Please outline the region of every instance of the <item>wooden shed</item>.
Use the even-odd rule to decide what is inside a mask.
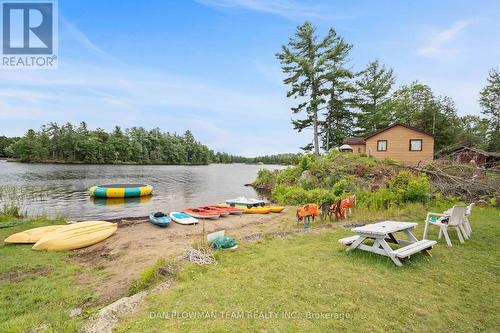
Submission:
[[[500,153],[492,152],[488,152],[477,148],[464,146],[459,147],[455,148],[451,151],[451,155],[453,159],[460,163],[473,163],[477,166],[488,168],[496,167],[496,166],[500,165]]]

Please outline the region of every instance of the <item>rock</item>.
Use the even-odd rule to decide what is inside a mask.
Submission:
[[[119,319],[136,311],[148,294],[163,292],[169,288],[174,283],[173,280],[167,280],[150,291],[143,291],[128,297],[124,297],[108,305],[92,316],[82,328],[81,333],[112,333],[113,329],[118,323]]]
[[[300,182],[306,182],[312,177],[310,172],[309,170],[305,170],[305,172],[304,170],[298,180]]]
[[[136,309],[142,302],[148,293],[145,290],[132,296],[122,298],[103,308],[91,318],[83,328],[82,333],[112,333],[112,331],[118,322],[119,318],[135,311]]]
[[[72,309],[70,312],[70,317],[75,317],[80,315],[83,311],[83,309],[79,307],[79,308]]]

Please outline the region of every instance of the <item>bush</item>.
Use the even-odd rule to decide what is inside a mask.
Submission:
[[[388,181],[386,184],[389,189],[398,196],[398,200],[400,203],[407,202],[420,202],[424,203],[429,199],[429,194],[431,190],[429,182],[426,176],[422,175],[415,175],[410,172],[406,171],[401,171]]]
[[[299,186],[290,186],[278,185],[272,192],[272,196],[277,202],[281,204],[300,205],[310,203],[315,203],[319,205],[324,202],[330,200],[336,200],[336,196],[332,193],[334,192],[324,189],[318,188],[310,190],[307,190]]]
[[[387,209],[397,204],[398,200],[398,196],[393,192],[386,188],[382,188],[375,192],[372,192],[364,190],[357,193],[357,201],[359,205],[372,209],[379,210],[383,209]]]
[[[410,171],[403,171],[397,166],[392,165],[389,160],[378,160],[368,157],[331,151],[327,156],[302,155],[296,166],[285,169],[276,173],[265,171],[260,171],[256,184],[271,184],[273,198],[280,203],[296,205],[310,203],[321,203],[327,200],[332,200],[350,193],[358,195],[360,203],[373,209],[385,209],[389,207],[410,202],[423,203],[427,202],[432,192],[428,178],[424,175],[416,174]]]
[[[279,172],[276,177],[276,183],[277,185],[284,184],[291,185],[295,184],[295,183],[301,175],[302,174],[302,170],[300,168],[296,167],[289,167]]]
[[[335,195],[340,196],[348,192],[353,192],[356,190],[354,185],[353,183],[353,179],[352,175],[347,177],[343,178],[336,183],[335,184],[333,188],[333,191]]]
[[[258,173],[257,179],[254,181],[254,185],[257,187],[271,189],[275,186],[276,180],[276,172],[271,171],[268,169],[260,169]]]
[[[316,157],[315,156],[311,154],[306,154],[308,155],[303,155],[299,160],[297,164],[297,166],[300,170],[300,172],[307,170],[310,170],[311,166],[315,163],[316,159]]]

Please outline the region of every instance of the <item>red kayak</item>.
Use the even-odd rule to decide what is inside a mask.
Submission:
[[[229,212],[229,214],[240,215],[241,215],[245,212],[241,209],[235,208],[236,207],[220,206],[208,206],[211,207],[216,208]]]
[[[184,210],[184,213],[196,218],[214,219],[218,219],[220,217],[220,213],[215,212],[210,210],[206,210],[202,208],[188,208]]]
[[[208,211],[218,214],[222,217],[228,216],[230,213],[229,211],[222,209],[218,207],[212,206],[204,206],[202,207],[198,207],[198,209],[202,209]]]

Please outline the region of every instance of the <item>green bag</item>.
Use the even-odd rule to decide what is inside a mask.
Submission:
[[[213,249],[227,249],[236,246],[236,242],[235,239],[232,238],[227,236],[220,236],[213,241],[211,245]]]

